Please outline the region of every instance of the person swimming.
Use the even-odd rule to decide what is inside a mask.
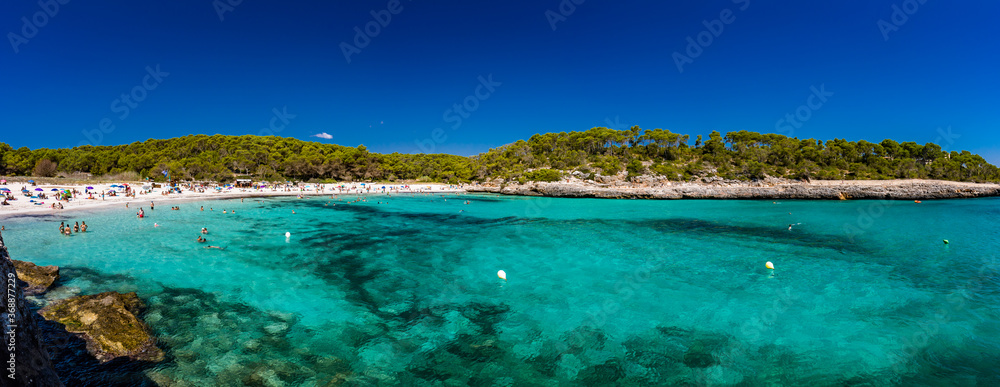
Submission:
[[[203,248],[209,249],[207,248],[212,248],[222,250],[226,249],[224,247],[214,246],[208,245],[210,246],[206,246]]]
[[[85,222],[86,221],[82,221],[81,224],[81,232],[86,232],[88,227]]]
[[[201,233],[204,234],[208,234],[208,232],[207,228],[202,227],[204,228],[201,229]]]
[[[207,242],[207,239],[204,238],[200,235],[199,235],[196,241],[200,243],[204,243]]]

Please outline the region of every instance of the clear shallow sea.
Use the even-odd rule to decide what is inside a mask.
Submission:
[[[465,385],[486,386],[577,385],[1000,385],[1000,222],[1000,199],[906,202],[852,201],[648,201],[530,198],[481,195],[370,196],[367,202],[345,204],[355,197],[256,199],[180,203],[176,212],[165,202],[138,220],[133,207],[3,219],[5,240],[13,258],[61,266],[61,284],[37,302],[105,291],[136,291],[149,307],[143,316],[167,353],[167,361],[151,366],[118,362],[102,366],[86,361],[78,345],[64,344],[55,355],[61,374],[76,384],[275,385]],[[59,221],[87,221],[91,231],[67,237],[57,234]],[[226,250],[203,249],[195,240],[201,227],[210,228],[209,242]],[[775,263],[775,276],[764,267],[767,260]],[[508,282],[496,278],[499,269],[507,272]]]

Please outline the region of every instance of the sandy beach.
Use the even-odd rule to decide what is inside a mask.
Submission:
[[[9,181],[0,188],[7,188],[16,200],[8,201],[9,205],[0,206],[0,219],[13,215],[68,211],[129,204],[137,207],[148,207],[151,201],[156,204],[172,202],[250,197],[292,196],[364,195],[420,194],[431,193],[451,193],[466,192],[462,186],[437,183],[417,183],[411,184],[389,183],[368,183],[308,184],[283,186],[278,188],[240,188],[206,189],[202,192],[182,188],[180,193],[163,194],[170,189],[166,187],[156,188],[147,193],[140,191],[132,197],[125,195],[120,189],[115,197],[106,194],[116,189],[111,185],[123,185],[114,183],[82,185],[55,185],[47,184],[34,186],[26,181]],[[54,194],[66,189],[78,191],[69,201],[55,199]],[[33,198],[22,193],[23,186],[33,197],[43,193],[48,197],[44,199]],[[144,183],[138,182],[125,182],[131,187],[141,189]],[[62,203],[63,209],[51,208],[53,203]]]

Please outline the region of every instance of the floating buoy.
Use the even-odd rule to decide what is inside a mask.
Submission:
[[[286,232],[285,234],[286,238],[289,238],[290,236],[290,232]]]
[[[498,278],[502,279],[506,281],[507,279],[506,274],[504,270],[499,270],[497,273]]]
[[[949,240],[945,239],[943,241],[944,244],[948,244],[950,243]]]
[[[913,201],[918,204],[922,203],[922,201],[918,200]]]
[[[774,266],[773,266],[772,262],[768,261],[765,265],[767,269],[769,269],[774,270]]]

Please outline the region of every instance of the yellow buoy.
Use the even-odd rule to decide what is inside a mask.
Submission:
[[[765,265],[767,269],[769,269],[774,270],[774,266],[773,266],[772,262],[768,261]]]
[[[497,273],[498,278],[502,279],[506,281],[507,279],[506,274],[504,270],[499,270]]]

